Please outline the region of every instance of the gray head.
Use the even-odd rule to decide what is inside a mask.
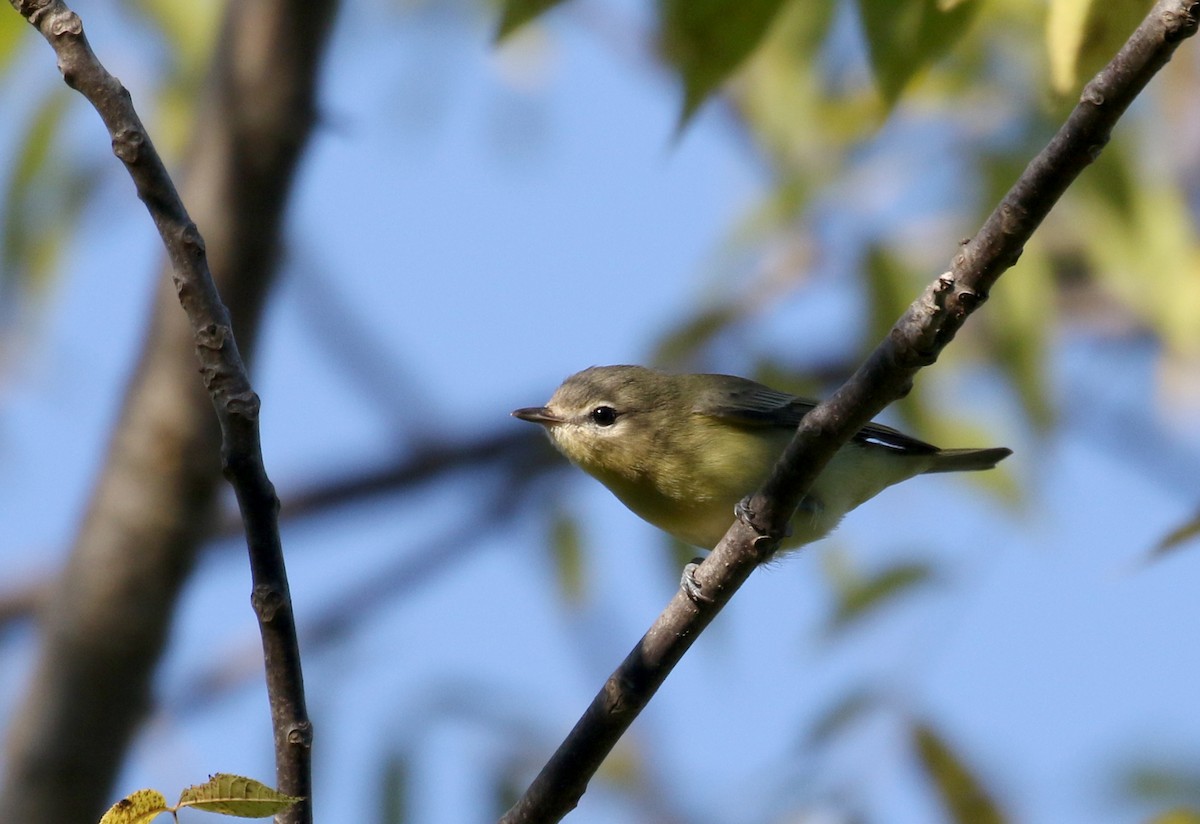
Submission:
[[[570,459],[590,471],[603,472],[634,468],[644,462],[637,453],[642,450],[652,451],[656,427],[651,424],[656,412],[667,414],[682,402],[677,378],[645,367],[628,365],[590,367],[566,379],[545,406],[518,409],[512,413],[515,417],[543,425],[557,447]]]

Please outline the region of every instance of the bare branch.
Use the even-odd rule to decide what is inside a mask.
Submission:
[[[53,46],[65,81],[91,101],[110,132],[114,153],[124,162],[167,247],[175,290],[192,326],[184,333],[162,299],[100,481],[68,566],[52,598],[33,682],[12,733],[0,807],[0,820],[35,822],[87,820],[97,815],[134,726],[146,710],[149,676],[162,647],[176,593],[211,522],[215,470],[212,408],[220,421],[222,468],[236,490],[246,525],[276,738],[279,787],[291,795],[311,796],[309,726],[305,711],[295,634],[276,521],[277,499],[262,466],[257,425],[259,402],[250,386],[227,312],[210,275],[204,240],[189,217],[124,88],[98,62],[84,36],[80,19],[59,0],[10,0]],[[251,340],[274,259],[279,220],[294,166],[312,123],[315,67],[334,3],[293,0],[252,0],[230,5],[210,104],[220,116],[203,119],[195,161],[207,173],[195,198],[216,236],[215,247],[241,328]],[[187,337],[200,360],[203,380],[211,399],[202,418],[192,402],[196,380],[180,359]],[[308,801],[280,817],[288,821],[312,820]],[[255,58],[235,70],[233,54]],[[166,498],[149,488],[157,482]]]
[[[739,516],[720,543],[694,573],[700,595],[691,597],[681,588],[643,638],[612,675],[521,799],[501,819],[504,824],[556,822],[576,806],[594,772],[692,643],[760,562],[772,554],[799,502],[838,448],[891,402],[907,394],[917,370],[933,363],[967,318],[984,301],[997,278],[1016,262],[1026,241],[1071,182],[1100,152],[1121,114],[1169,58],[1181,40],[1195,33],[1197,0],[1160,0],[1114,59],[1083,90],[1081,100],[1049,145],[1033,160],[977,234],[954,258],[952,270],[934,280],[864,363],[835,394],[806,416],[765,485],[739,506]]]

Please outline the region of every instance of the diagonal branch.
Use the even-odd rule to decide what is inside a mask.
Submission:
[[[907,394],[917,370],[933,363],[970,314],[983,303],[997,278],[1017,261],[1025,243],[1067,187],[1100,152],[1120,116],[1184,39],[1196,33],[1198,0],[1160,0],[1114,59],[1084,89],[1079,103],[1051,142],[1030,164],[971,241],[955,256],[952,268],[929,285],[857,371],[835,394],[804,417],[795,435],[763,487],[741,503],[737,519],[715,549],[694,573],[700,594],[690,597],[682,588],[603,687],[521,799],[502,817],[502,824],[557,822],[576,806],[596,769],[696,638],[760,562],[772,554],[797,505],[836,450],[889,403]]]
[[[251,389],[228,315],[211,276],[205,246],[121,84],[100,65],[85,38],[79,18],[59,0],[9,0],[53,46],[65,81],[93,104],[111,135],[114,153],[123,161],[167,248],[175,290],[191,325],[191,345],[162,301],[110,448],[108,460],[68,565],[47,609],[42,652],[10,741],[0,805],[0,820],[25,822],[86,820],[93,817],[148,700],[149,678],[164,641],[175,596],[211,520],[215,460],[211,432],[213,407],[221,429],[221,468],[235,488],[246,527],[276,740],[278,783],[285,793],[310,796],[310,740],[294,626],[277,527],[278,500],[262,466],[258,427],[259,400]],[[206,174],[195,198],[215,235],[214,250],[246,338],[251,339],[274,258],[280,217],[296,161],[312,124],[315,68],[334,5],[332,1],[249,0],[230,5],[210,104],[220,116],[203,121],[194,161]],[[210,399],[205,415],[191,402],[196,380],[181,369],[183,346],[194,349]],[[295,822],[312,820],[308,800],[280,818]],[[253,57],[248,66],[235,66],[235,58]]]

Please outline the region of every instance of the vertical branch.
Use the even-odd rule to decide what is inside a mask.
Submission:
[[[174,596],[207,525],[212,497],[206,469],[187,466],[188,453],[207,468],[208,455],[195,448],[211,442],[187,409],[176,415],[179,432],[163,419],[164,381],[171,382],[180,369],[153,346],[159,334],[174,340],[161,302],[153,331],[111,447],[108,466],[47,619],[46,638],[26,708],[13,733],[0,808],[0,819],[26,822],[76,820],[98,807],[95,792],[107,787],[134,724],[144,710],[149,674],[160,651]],[[124,163],[167,248],[175,292],[192,328],[192,346],[221,431],[221,469],[234,487],[245,524],[253,579],[253,602],[261,627],[276,748],[277,782],[284,793],[311,796],[311,727],[307,717],[294,621],[277,524],[278,501],[262,463],[258,423],[259,399],[252,389],[227,310],[210,274],[206,247],[121,84],[102,67],[89,46],[78,16],[58,0],[9,0],[53,46],[65,81],[95,106],[111,136],[114,154]],[[240,278],[227,280],[252,333],[275,253],[280,215],[295,164],[312,122],[315,67],[334,6],[333,1],[247,0],[229,7],[212,102],[230,123],[204,122],[209,150],[199,159],[222,171],[201,190],[202,212],[224,198],[230,214],[213,217],[224,262]],[[179,522],[165,526],[121,522],[139,503],[139,490],[128,485],[134,474],[146,485],[167,444],[183,460],[172,462],[170,514]],[[109,658],[90,650],[80,655],[98,610],[120,637],[107,638]],[[285,822],[311,821],[310,800],[281,816]],[[87,577],[105,558],[121,567],[98,583]],[[72,694],[90,688],[88,669],[102,669],[95,695]],[[234,66],[234,57],[268,58],[247,68]],[[101,761],[113,755],[116,762],[75,770],[82,763]],[[149,430],[150,444],[129,433]],[[105,600],[122,604],[104,615]],[[144,598],[141,609],[124,602]]]

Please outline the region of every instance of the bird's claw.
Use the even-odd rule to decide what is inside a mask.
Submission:
[[[716,601],[713,597],[704,592],[702,587],[695,577],[696,570],[703,559],[697,557],[684,566],[680,582],[680,586],[684,593],[695,603],[700,606],[710,605]]]
[[[735,504],[734,513],[736,518],[747,525],[757,533],[757,537],[751,542],[761,556],[760,560],[766,560],[773,554],[779,542],[788,539],[792,534],[792,526],[790,522],[785,524],[781,533],[765,530],[756,523],[756,513],[750,506],[751,499],[747,497]],[[802,506],[809,499],[805,497],[802,501]]]

